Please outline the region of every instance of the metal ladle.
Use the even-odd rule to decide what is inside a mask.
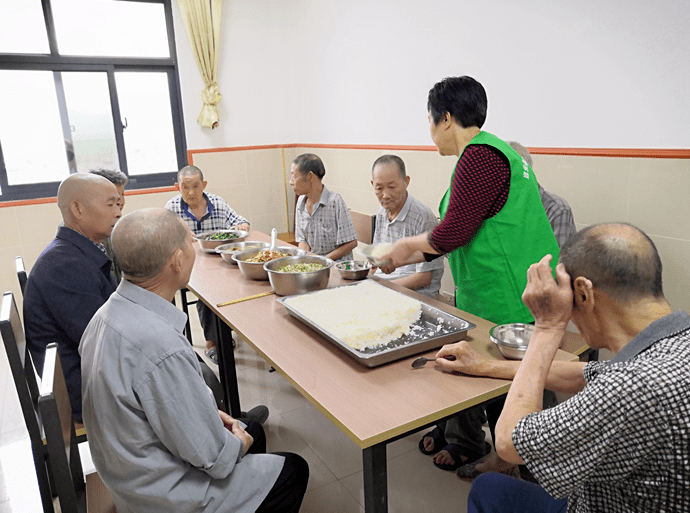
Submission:
[[[411,364],[412,368],[416,369],[424,367],[427,362],[431,362],[436,361],[436,358],[430,358],[420,357],[416,359]],[[446,359],[450,361],[454,361],[456,359],[453,355],[448,355],[442,358]]]

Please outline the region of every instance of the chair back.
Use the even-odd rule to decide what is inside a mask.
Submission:
[[[53,507],[49,473],[46,463],[47,454],[43,441],[42,431],[38,415],[39,388],[33,364],[26,342],[23,328],[12,292],[6,292],[3,296],[0,308],[0,331],[17,392],[24,419],[30,439],[32,450],[43,507],[45,512],[54,512]]]
[[[69,398],[56,343],[50,343],[47,348],[38,404],[44,429],[49,463],[62,513],[82,513],[86,511],[86,490]]]
[[[23,296],[25,292],[25,289],[27,281],[27,273],[24,264],[23,259],[20,255],[15,258],[15,265],[18,278],[22,295]]]
[[[373,236],[375,232],[376,215],[370,215],[350,210],[350,214],[357,237],[357,240],[366,244],[371,244],[373,240]]]

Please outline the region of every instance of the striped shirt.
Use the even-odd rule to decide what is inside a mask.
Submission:
[[[321,255],[326,255],[341,245],[357,239],[355,230],[345,202],[338,193],[330,191],[324,186],[318,202],[314,205],[311,216],[306,210],[306,195],[299,196],[295,213],[295,242],[308,242],[311,252]],[[340,258],[341,260],[352,259],[351,253]]]
[[[165,208],[176,213],[184,220],[195,235],[209,231],[230,229],[238,224],[249,223],[246,219],[238,214],[221,198],[213,194],[203,193],[205,199],[207,204],[207,210],[200,220],[196,218],[180,195],[173,198],[166,203]]]

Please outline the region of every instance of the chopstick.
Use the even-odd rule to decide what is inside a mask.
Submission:
[[[270,292],[266,292],[234,300],[218,304],[217,303],[217,307],[221,307],[249,300],[275,294],[275,291],[268,291]]]

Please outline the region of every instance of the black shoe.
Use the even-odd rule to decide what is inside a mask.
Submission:
[[[253,408],[247,412],[241,412],[241,417],[249,420],[257,422],[263,425],[269,416],[269,410],[265,405],[260,405]]]

